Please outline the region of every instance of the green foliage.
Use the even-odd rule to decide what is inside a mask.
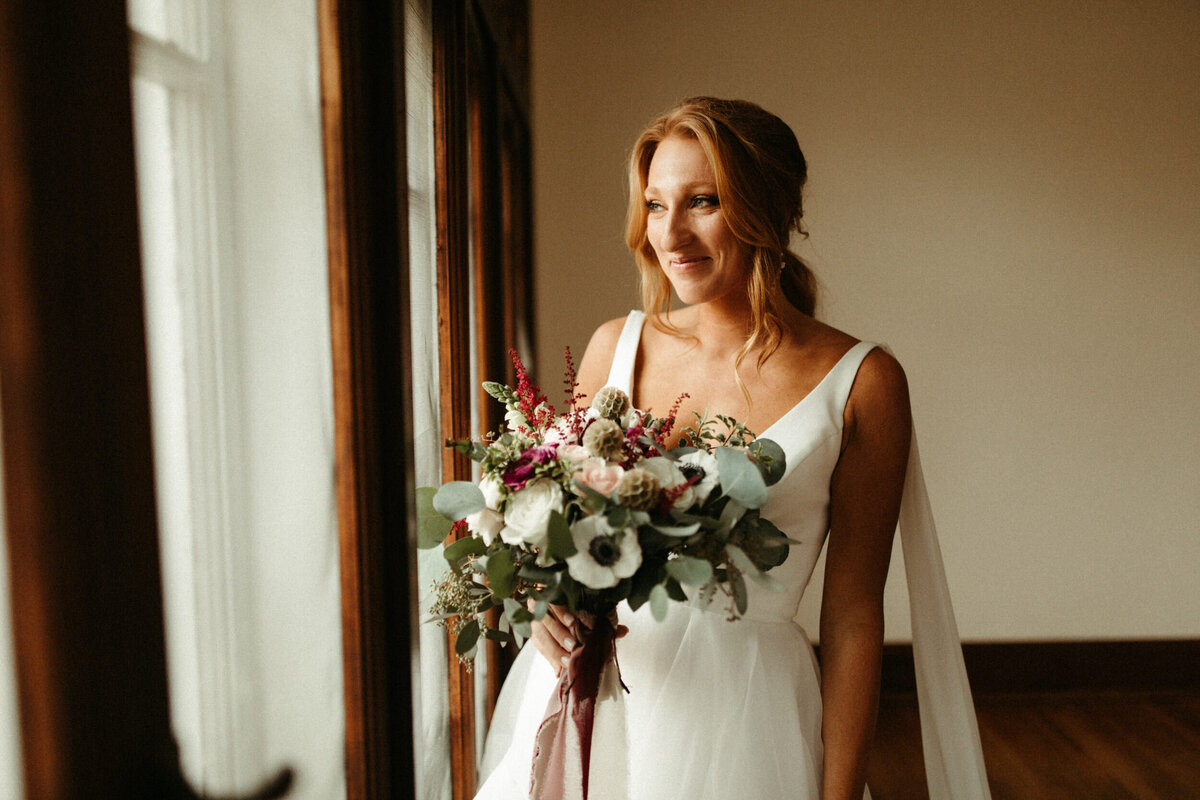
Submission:
[[[766,485],[771,486],[778,482],[786,472],[786,459],[784,451],[777,443],[769,439],[757,439],[749,445],[748,450],[753,456]]]
[[[482,491],[473,483],[462,481],[453,481],[443,485],[434,495],[432,503],[437,512],[454,522],[485,509],[486,505]]]
[[[767,486],[761,473],[744,452],[723,447],[714,450],[721,480],[720,485],[725,494],[747,508],[759,508],[767,502]]]
[[[469,556],[480,556],[486,554],[486,546],[482,540],[471,537],[463,537],[446,546],[443,555],[454,570],[458,571],[460,567],[459,562]]]
[[[460,630],[456,639],[455,649],[458,654],[468,657],[471,657],[481,633],[481,629],[478,620],[472,619]]]
[[[548,528],[548,549],[551,557],[564,560],[576,554],[577,550],[566,519],[560,512],[552,510],[549,517]]]
[[[666,618],[669,597],[663,584],[656,584],[650,592],[649,599],[652,615],[655,620],[661,622]]]
[[[710,581],[713,575],[713,566],[708,560],[682,555],[667,562],[666,567],[667,573],[684,585],[699,587],[704,585]]]
[[[511,552],[507,547],[502,546],[494,549],[487,558],[486,571],[489,585],[494,596],[501,599],[511,594],[514,587],[515,570]]]
[[[416,490],[418,548],[423,549],[431,549],[440,545],[449,533],[452,526],[452,521],[437,511],[433,504],[433,498],[437,490],[432,487],[421,487]]]

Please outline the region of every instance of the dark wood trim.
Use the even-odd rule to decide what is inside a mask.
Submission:
[[[318,0],[326,186],[341,570],[347,790],[349,800],[377,800],[411,797],[415,794],[412,683],[416,627],[415,547],[412,503],[409,315],[402,4]]]
[[[470,394],[473,390],[469,366],[471,349],[468,320],[470,289],[470,246],[467,95],[467,19],[462,4],[455,2],[433,3],[435,180],[436,186],[438,317],[441,428],[447,437],[471,436]],[[455,659],[452,638],[448,641],[450,656],[448,668],[451,773],[454,800],[473,797],[476,786],[475,727],[473,675]],[[444,481],[471,479],[470,460],[448,448],[443,453],[442,476]]]
[[[973,691],[977,693],[1095,692],[1100,691],[1139,692],[1200,690],[1200,640],[1144,640],[1132,641],[1026,642],[1016,643],[968,643],[963,645],[964,659]],[[902,693],[916,691],[911,645],[885,645],[883,657],[883,692]]]
[[[129,42],[124,3],[78,3],[67,0],[16,0],[0,5],[0,248],[0,344],[6,523],[26,797],[51,800],[92,797],[177,797],[185,794],[169,721],[137,214],[130,86]]]

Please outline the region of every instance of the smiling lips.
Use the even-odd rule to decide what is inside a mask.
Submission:
[[[675,258],[671,258],[670,261],[672,268],[678,271],[686,271],[706,261],[711,259],[705,256],[694,256],[696,257]]]

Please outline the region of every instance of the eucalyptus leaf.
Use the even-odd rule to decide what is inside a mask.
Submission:
[[[653,618],[660,622],[664,620],[667,614],[669,600],[667,592],[665,588],[662,584],[657,584],[652,589],[649,596],[649,601]]]
[[[556,510],[551,510],[548,521],[548,548],[550,555],[558,559],[563,560],[576,554],[577,550],[565,517]]]
[[[508,632],[492,629],[487,629],[482,632],[485,638],[503,643],[507,643],[513,640],[514,637]]]
[[[726,544],[725,550],[731,561],[738,569],[752,577],[761,573],[758,568],[740,547],[732,544]]]
[[[452,526],[452,521],[437,511],[433,504],[433,499],[438,490],[434,487],[420,487],[416,491],[418,530],[418,548],[423,549],[431,549],[440,545],[449,533]]]
[[[722,510],[720,520],[720,527],[723,533],[728,533],[738,523],[747,510],[746,507],[731,499]]]
[[[590,486],[576,478],[572,480],[572,486],[577,492],[581,492],[585,500],[598,500],[601,504],[601,509],[607,502],[607,498]]]
[[[773,485],[781,479],[786,471],[786,457],[783,450],[777,443],[770,439],[756,439],[748,448],[757,455],[757,466],[767,486]]]
[[[486,568],[486,573],[493,595],[497,597],[505,597],[511,593],[513,588],[513,580],[515,571],[509,548],[499,548],[489,556]]]
[[[535,583],[550,587],[556,586],[560,578],[560,572],[548,569],[531,564],[526,564],[520,568],[518,574],[522,578]]]
[[[667,562],[666,569],[668,573],[682,584],[697,587],[704,586],[712,577],[712,566],[707,560],[682,555]]]
[[[442,486],[436,493],[433,499],[433,506],[440,514],[453,521],[460,520],[471,514],[479,512],[486,508],[486,503],[482,492],[476,484],[464,481],[452,481]]]
[[[697,522],[681,526],[674,526],[650,523],[652,528],[666,536],[680,538],[690,536],[696,533],[701,525]]]
[[[782,591],[784,587],[779,581],[767,573],[760,570],[742,549],[732,544],[727,544],[725,549],[734,565],[752,578],[757,583],[771,591]]]
[[[461,629],[456,639],[455,649],[458,654],[465,655],[475,647],[481,633],[480,626],[478,620],[472,619]]]
[[[767,502],[767,487],[759,470],[744,452],[726,447],[719,447],[714,452],[717,460],[722,492],[747,508],[759,508]]]
[[[630,511],[627,507],[621,506],[612,506],[605,514],[608,523],[612,528],[617,529],[628,527],[631,521]]]
[[[452,565],[456,566],[461,559],[469,555],[482,556],[486,551],[486,546],[483,541],[472,536],[465,536],[446,546],[443,552],[444,558]]]

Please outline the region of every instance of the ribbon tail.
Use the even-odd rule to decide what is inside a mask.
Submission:
[[[594,625],[584,638],[581,646],[571,653],[548,704],[543,720],[536,733],[532,763],[530,797],[534,800],[587,800],[596,704],[604,668],[613,658],[615,630],[606,617],[597,615]]]

